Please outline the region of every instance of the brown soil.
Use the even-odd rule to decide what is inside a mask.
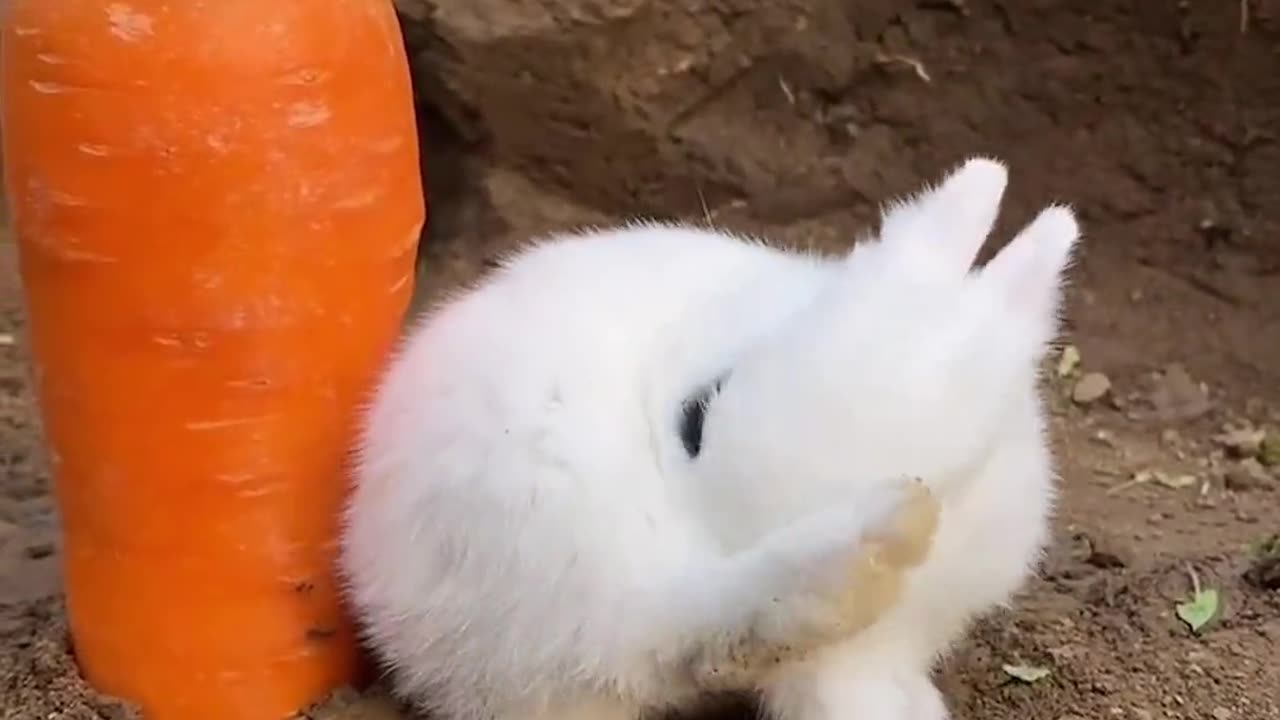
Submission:
[[[1217,437],[1225,423],[1280,431],[1280,141],[1280,5],[1264,2],[956,1],[904,3],[779,0],[546,2],[475,0],[476,18],[421,14],[428,1],[402,0],[423,98],[433,222],[424,250],[423,298],[472,278],[505,249],[531,234],[640,213],[705,219],[795,245],[843,248],[874,219],[875,203],[935,174],[968,153],[995,152],[1013,167],[1008,224],[1025,220],[1037,205],[1059,198],[1079,207],[1089,236],[1071,295],[1069,342],[1080,348],[1084,371],[1106,373],[1112,393],[1084,406],[1069,400],[1076,376],[1054,379],[1055,433],[1065,474],[1056,543],[1015,608],[989,617],[944,666],[940,679],[957,717],[996,720],[1247,720],[1280,716],[1280,603],[1275,566],[1262,567],[1256,544],[1280,530],[1280,472],[1236,457]],[[11,242],[0,247],[0,718],[126,718],[126,710],[85,690],[66,651],[58,596],[57,531],[29,386]],[[1177,618],[1174,607],[1191,592],[1192,578],[1223,593],[1221,615],[1196,634]],[[399,717],[373,690],[364,697],[348,694],[312,715],[329,720]],[[574,18],[511,13],[526,25],[504,35],[483,22],[485,8],[576,7]],[[1034,664],[1052,673],[1036,683],[1018,682],[1001,669],[1006,664]]]

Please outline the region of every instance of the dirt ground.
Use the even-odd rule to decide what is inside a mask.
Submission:
[[[804,59],[762,51],[715,96],[722,112],[703,115],[692,138],[580,125],[571,150],[556,150],[566,131],[537,107],[502,106],[502,93],[468,93],[420,69],[442,45],[429,27],[409,36],[418,58],[433,216],[422,254],[424,300],[484,272],[497,255],[528,235],[639,214],[684,217],[752,232],[789,245],[842,249],[874,219],[875,205],[975,152],[994,152],[1012,165],[1007,229],[1050,200],[1067,200],[1079,209],[1088,239],[1070,291],[1068,343],[1081,361],[1050,365],[1054,437],[1064,471],[1056,540],[1037,576],[1011,609],[987,617],[939,672],[956,720],[1246,720],[1280,717],[1280,548],[1265,541],[1280,532],[1280,171],[1280,4],[1272,2],[920,1],[903,10],[884,10],[854,49],[827,48]],[[128,710],[83,688],[67,655],[60,606],[56,523],[28,379],[12,241],[0,239],[0,718],[128,718]],[[390,720],[400,713],[376,690],[345,694],[310,714],[318,720]],[[1218,613],[1195,633],[1176,611],[1197,585],[1220,592]],[[689,144],[739,154],[737,164],[700,165]],[[650,153],[615,154],[635,134],[660,140]],[[481,118],[479,133],[458,126],[466,117]],[[537,64],[537,53],[499,55]]]

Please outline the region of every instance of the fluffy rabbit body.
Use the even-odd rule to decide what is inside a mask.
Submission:
[[[759,690],[769,711],[782,720],[943,720],[947,709],[928,676],[932,665],[977,614],[1006,601],[1024,580],[1046,540],[1055,484],[1037,381],[1037,362],[1056,332],[1060,287],[1078,232],[1069,209],[1048,207],[982,270],[971,266],[996,217],[1006,182],[1005,168],[993,160],[973,158],[935,187],[887,208],[879,234],[840,259],[793,254],[710,231],[650,224],[555,238],[518,254],[483,284],[444,303],[417,326],[394,359],[369,408],[343,542],[342,567],[361,625],[399,690],[449,720],[625,720],[717,690]]]

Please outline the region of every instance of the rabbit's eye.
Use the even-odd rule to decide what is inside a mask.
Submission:
[[[709,385],[701,388],[682,403],[679,432],[684,448],[691,459],[696,457],[700,454],[706,410],[711,401],[721,389],[726,378],[722,376]]]

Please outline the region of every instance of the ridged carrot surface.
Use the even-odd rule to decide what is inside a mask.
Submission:
[[[335,542],[356,413],[398,333],[413,285],[415,247],[425,214],[409,76],[391,0],[9,0],[3,34],[3,128],[7,186],[18,240],[38,389],[63,523],[67,601],[76,656],[88,680],[102,691],[139,702],[148,720],[273,720],[286,716],[355,673],[357,648],[333,578]]]

